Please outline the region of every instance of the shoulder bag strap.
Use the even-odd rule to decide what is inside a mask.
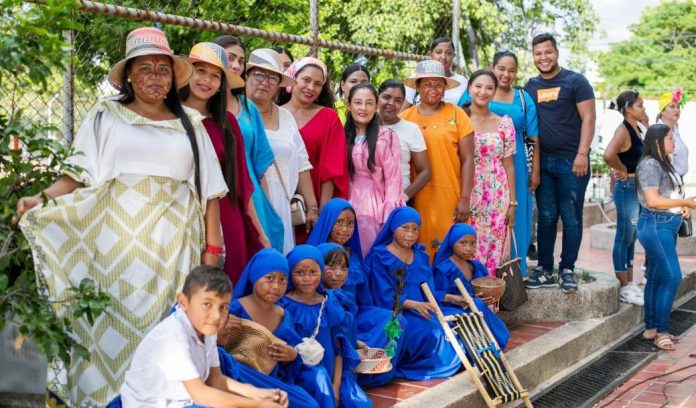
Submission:
[[[273,165],[277,174],[283,190],[287,200],[291,201],[289,194],[280,170],[276,160],[273,160]]]
[[[318,317],[316,326],[311,337],[313,340],[317,336],[320,328],[320,325],[323,313],[328,297],[327,295],[324,295],[321,305]]]
[[[526,103],[524,95],[524,91],[520,88],[518,88],[519,97],[520,97],[523,114],[522,129],[522,133],[523,139],[526,139]]]

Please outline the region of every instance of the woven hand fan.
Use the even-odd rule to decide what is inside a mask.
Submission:
[[[250,367],[267,374],[271,373],[278,362],[269,356],[269,347],[271,343],[282,344],[286,344],[286,342],[274,336],[271,331],[262,325],[253,321],[245,319],[241,319],[241,327],[233,329],[229,333],[229,339],[224,348],[231,353],[236,360]]]

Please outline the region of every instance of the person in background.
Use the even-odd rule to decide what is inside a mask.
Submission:
[[[672,93],[665,93],[661,95],[658,101],[658,112],[657,123],[663,123],[672,129],[675,146],[674,152],[672,156],[672,162],[676,174],[682,178],[689,172],[689,165],[688,161],[689,155],[689,151],[681,136],[679,129],[678,122],[680,118],[681,112],[687,101],[682,89],[678,88]]]
[[[540,170],[540,184],[536,191],[538,214],[537,242],[538,246],[538,265],[526,280],[526,288],[555,287],[557,284],[553,276],[554,264],[554,252],[559,215],[562,221],[563,231],[562,250],[558,269],[560,287],[563,292],[576,292],[577,286],[574,270],[583,234],[583,212],[585,192],[590,178],[589,157],[591,144],[594,137],[596,115],[594,93],[592,87],[583,75],[560,67],[558,62],[559,54],[556,40],[552,35],[545,33],[534,37],[532,44],[534,62],[540,74],[526,83],[525,90],[534,98],[539,118],[539,139],[541,151]]]
[[[258,238],[263,232],[256,229],[259,225],[252,198],[253,186],[247,168],[241,133],[235,117],[227,111],[227,92],[219,92],[228,89],[229,85],[238,86],[243,83],[242,78],[227,71],[227,55],[223,48],[213,43],[206,42],[193,45],[188,58],[194,65],[195,70],[193,79],[178,92],[183,104],[196,110],[205,117],[203,122],[223,169],[223,174],[229,191],[227,195],[220,200],[220,219],[226,250],[232,255],[224,258],[224,269],[231,281],[236,283],[244,267],[253,254],[263,247]]]
[[[338,90],[338,98],[335,105],[336,110],[342,123],[345,125],[348,108],[348,96],[351,88],[356,85],[370,82],[370,75],[366,67],[357,63],[349,65],[342,72]]]
[[[443,99],[446,103],[457,104],[461,96],[466,90],[467,79],[463,76],[457,73],[452,70],[455,56],[454,44],[449,37],[438,37],[430,44],[429,51],[430,58],[441,63],[445,71],[445,76],[457,82],[457,86],[446,89]],[[406,83],[406,90],[405,101],[403,105],[404,110],[420,102],[420,92],[417,88]]]
[[[668,323],[674,299],[682,278],[682,274],[676,249],[677,234],[683,219],[690,216],[692,211],[696,206],[696,197],[684,198],[682,182],[671,163],[669,155],[673,153],[675,145],[670,126],[663,124],[655,124],[648,129],[644,142],[643,153],[636,170],[636,182],[641,209],[637,226],[637,237],[650,259],[648,268],[644,299],[645,306],[645,329],[643,337],[654,341],[656,346],[664,350],[674,350],[676,338],[668,333]]]
[[[492,277],[496,275],[496,269],[509,254],[508,245],[512,246],[508,237],[511,229],[514,225],[517,203],[515,199],[515,171],[513,159],[516,149],[515,129],[511,118],[506,115],[501,117],[489,111],[489,104],[495,94],[497,86],[497,78],[491,70],[482,69],[473,73],[469,81],[468,91],[473,101],[464,105],[474,126],[475,160],[475,168],[474,185],[471,196],[471,207],[472,211],[471,224],[478,232],[478,238],[476,258],[482,261]]]
[[[187,84],[194,74],[194,68],[186,58],[178,57],[171,51],[165,34],[152,26],[132,30],[127,36],[125,57],[112,67],[107,79],[120,95],[97,102],[78,130],[73,145],[74,153],[65,160],[62,176],[38,195],[19,199],[17,205],[20,227],[30,244],[39,280],[58,317],[71,319],[76,341],[88,350],[87,359],[73,353],[70,366],[51,364],[48,371],[47,397],[59,406],[106,406],[118,393],[135,349],[147,333],[167,315],[178,290],[193,267],[202,264],[220,266],[223,245],[219,214],[219,199],[227,194],[227,186],[200,113],[181,105],[177,89]],[[77,286],[85,276],[111,295],[108,310],[93,325],[84,317],[75,320],[63,306],[73,292],[65,290],[65,285]],[[119,353],[114,354],[113,344],[119,344]],[[92,384],[88,390],[79,384]]]
[[[532,260],[536,260],[536,250],[532,243],[532,237],[535,231],[533,208],[534,192],[539,184],[540,174],[540,157],[538,136],[538,120],[536,106],[530,95],[522,89],[514,87],[518,71],[518,62],[516,54],[509,51],[500,51],[493,56],[492,70],[496,77],[498,82],[494,98],[488,105],[491,112],[500,116],[509,116],[514,122],[516,151],[513,157],[515,180],[515,197],[511,200],[517,202],[514,227],[516,245],[511,245],[511,258],[520,257],[521,272],[526,277],[528,249],[533,249]],[[534,145],[532,161],[532,168],[528,168],[526,140],[533,141]],[[466,91],[459,100],[460,107],[471,100],[471,95]]]
[[[398,116],[404,102],[405,88],[402,81],[391,79],[383,82],[378,89],[378,103],[380,123],[395,132],[398,137],[401,148],[401,168],[404,192],[404,200],[407,202],[413,199],[418,192],[431,180],[430,164],[426,150],[426,144],[421,131],[418,125],[409,121],[402,119]],[[411,183],[411,168],[415,175]]]
[[[316,58],[304,57],[294,62],[286,73],[296,81],[296,85],[291,89],[281,89],[280,102],[294,117],[304,141],[312,168],[310,172],[314,192],[320,208],[333,197],[348,198],[348,174],[346,141],[344,130],[336,112],[333,108],[334,98],[325,64]],[[304,243],[307,235],[304,227],[296,230],[296,243]],[[308,211],[318,211],[318,208],[308,208]]]
[[[294,61],[294,59],[289,49],[282,47],[276,46],[271,49],[278,53],[281,64],[284,72],[286,71]]]
[[[295,240],[290,201],[297,190],[303,197],[306,209],[306,232],[310,231],[318,218],[318,211],[309,209],[317,209],[318,205],[312,186],[310,171],[312,169],[306,149],[295,120],[290,112],[274,103],[275,97],[281,87],[294,85],[295,81],[283,73],[277,53],[270,49],[259,49],[251,52],[247,68],[247,82],[246,95],[259,108],[267,137],[274,153],[275,161],[267,173],[269,196],[271,203],[283,222],[285,235],[283,253],[287,254],[295,245]]]
[[[263,121],[257,108],[253,102],[249,101],[245,95],[245,89],[243,83],[239,88],[230,87],[228,95],[228,104],[227,109],[236,117],[242,133],[248,169],[254,187],[253,200],[258,219],[264,232],[260,237],[263,247],[273,247],[282,252],[284,235],[283,224],[281,219],[270,202],[266,174],[274,159],[273,153],[264,130]],[[233,74],[245,79],[246,51],[242,42],[236,37],[225,35],[216,38],[213,42],[226,50],[228,57],[228,70]]]
[[[620,298],[621,302],[644,305],[643,292],[633,281],[633,269],[634,247],[636,239],[636,225],[640,207],[637,194],[635,180],[636,169],[643,152],[643,143],[638,126],[639,121],[646,114],[642,99],[637,91],[625,91],[619,95],[609,108],[614,108],[623,115],[624,121],[617,128],[603,155],[604,160],[613,170],[614,185],[612,193],[616,207],[616,232],[612,254],[615,273],[621,285]]]
[[[446,89],[450,89],[460,86],[458,82],[446,76],[444,68],[440,62],[432,60],[418,62],[415,76],[405,81],[406,85],[418,88],[422,99],[418,104],[401,112],[400,118],[417,124],[421,128],[426,143],[428,158],[431,165],[431,179],[415,197],[414,207],[418,210],[423,219],[419,237],[430,255],[434,256],[439,242],[444,236],[453,222],[467,222],[471,215],[470,201],[474,176],[474,140],[473,135],[474,129],[468,115],[460,108],[443,100]]]
[[[386,127],[380,126],[379,116],[376,112],[378,93],[370,83],[364,83],[352,87],[348,96],[348,115],[345,126],[348,148],[348,157],[350,180],[350,190],[349,201],[355,209],[363,256],[368,252],[379,230],[386,220],[393,208],[404,205],[401,170],[400,146],[398,138],[392,130]]]

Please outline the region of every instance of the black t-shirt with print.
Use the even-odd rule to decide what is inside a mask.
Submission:
[[[525,88],[535,102],[539,118],[539,139],[542,153],[561,157],[574,158],[578,151],[580,140],[582,122],[576,104],[594,98],[594,92],[587,79],[581,74],[562,68],[559,74],[550,79],[544,79],[540,76],[530,79]]]

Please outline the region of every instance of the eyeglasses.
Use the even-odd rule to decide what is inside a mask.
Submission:
[[[268,80],[269,83],[273,85],[278,85],[281,81],[281,80],[280,76],[272,74],[256,70],[258,71],[253,71],[251,75],[256,81],[260,83],[264,81],[264,80]]]

